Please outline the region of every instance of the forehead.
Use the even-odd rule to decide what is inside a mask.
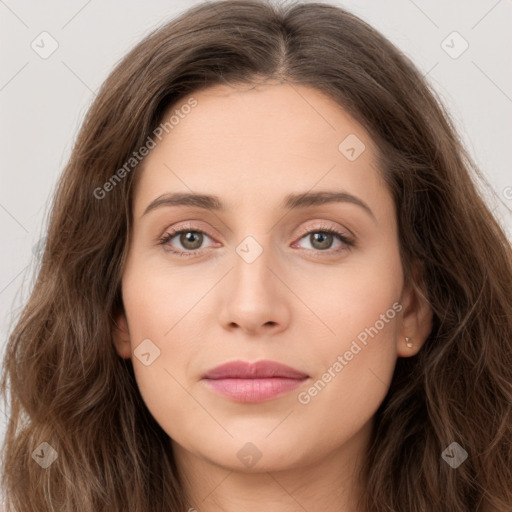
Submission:
[[[174,141],[184,143],[200,140],[206,147],[213,147],[220,143],[224,145],[235,145],[245,151],[250,151],[265,143],[265,148],[269,149],[280,148],[284,153],[288,147],[296,150],[299,143],[302,147],[301,154],[307,157],[310,152],[315,155],[319,144],[338,153],[338,143],[348,134],[358,131],[359,137],[371,142],[362,126],[355,120],[336,102],[321,92],[309,86],[281,83],[267,83],[255,86],[243,85],[216,85],[191,94],[198,104],[187,114],[180,116],[179,121],[172,129]],[[164,117],[164,121],[180,111],[186,99],[170,107]]]
[[[276,202],[289,192],[302,192],[315,188],[347,188],[353,193],[363,194],[371,202],[384,186],[376,162],[376,148],[364,128],[344,111],[342,107],[319,91],[309,86],[267,83],[263,85],[218,85],[193,93],[167,110],[162,123],[174,116],[172,127],[168,125],[161,139],[143,162],[137,196],[144,198],[144,202],[162,193],[176,190],[208,192],[224,197],[227,201],[242,203],[251,197],[265,202],[275,195]],[[197,102],[193,108],[183,108],[191,97]],[[140,214],[145,205],[137,204],[136,209]]]

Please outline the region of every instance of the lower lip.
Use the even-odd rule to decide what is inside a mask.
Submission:
[[[203,379],[210,388],[220,394],[240,402],[254,403],[266,401],[290,391],[300,386],[308,378],[299,379],[272,377],[274,378],[248,379],[235,378],[213,379]]]

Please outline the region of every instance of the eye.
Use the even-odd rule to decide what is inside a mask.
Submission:
[[[332,252],[336,253],[348,250],[355,245],[355,242],[345,234],[330,226],[319,226],[314,229],[310,229],[302,234],[300,240],[305,240],[311,245],[306,249],[318,252]],[[337,248],[332,249],[333,244],[337,238],[338,244]]]
[[[202,250],[205,237],[211,239],[209,235],[200,229],[196,229],[192,226],[186,226],[179,229],[171,229],[160,238],[158,244],[164,246],[166,250],[179,256],[193,256]],[[348,250],[356,244],[352,239],[340,231],[330,226],[319,226],[314,229],[310,229],[303,232],[300,241],[305,239],[309,242],[311,247],[305,247],[309,251],[313,251],[313,253],[338,253]],[[338,240],[337,248],[332,249],[333,243]],[[176,249],[175,244],[180,244]],[[297,246],[298,242],[292,245]],[[174,243],[171,242],[176,239]]]
[[[165,233],[159,240],[159,245],[165,245],[171,248],[165,249],[181,256],[191,256],[196,254],[201,248],[205,237],[210,238],[204,231],[196,229],[184,227],[184,228],[176,230],[171,229],[170,231]],[[179,246],[177,250],[172,248],[171,241],[176,238],[177,239],[177,243],[181,245],[181,250]]]

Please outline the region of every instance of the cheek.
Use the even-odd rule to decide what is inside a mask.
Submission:
[[[172,339],[175,332],[181,329],[182,325],[192,323],[198,310],[197,306],[208,289],[212,285],[200,273],[185,269],[173,268],[165,262],[165,258],[159,258],[143,260],[136,255],[127,267],[123,279],[123,300],[129,320],[130,332],[132,339],[132,349],[139,338],[153,337],[160,343],[169,343]]]
[[[144,402],[155,419],[169,435],[174,434],[169,429],[177,423],[170,420],[192,412],[195,403],[185,389],[188,385],[187,381],[190,365],[197,357],[204,331],[200,318],[203,314],[201,307],[201,299],[211,286],[208,280],[198,278],[191,272],[185,275],[182,271],[145,261],[141,262],[134,258],[127,265],[123,278],[123,302],[128,320],[132,354],[131,358],[138,387]]]
[[[360,260],[349,268],[344,268],[335,282],[328,280],[323,299],[318,298],[323,319],[330,329],[330,333],[311,355],[314,362],[313,367],[319,369],[311,384],[298,398],[298,402],[308,411],[304,413],[312,423],[311,428],[321,428],[335,437],[341,435],[336,426],[343,425],[349,431],[359,429],[376,411],[388,391],[397,359],[396,346],[397,329],[403,308],[399,301],[402,288],[402,269],[398,252],[391,247],[388,253],[380,251],[380,258]]]
[[[346,310],[340,314],[336,329],[338,334],[329,344],[322,346],[318,352],[312,354],[311,359],[315,361],[314,367],[320,369],[312,378],[309,386],[299,392],[296,398],[295,419],[300,422],[305,433],[316,433],[310,441],[315,443],[315,453],[331,453],[334,446],[340,446],[355,438],[370,422],[387,394],[394,370],[397,356],[395,343],[397,319],[402,307],[397,301],[392,300],[397,297],[388,291],[365,295],[366,300],[362,302],[347,302]],[[283,436],[279,441],[286,443],[286,432],[282,432]],[[343,318],[350,318],[350,322],[345,322]]]
[[[348,350],[351,341],[359,337],[361,342],[380,339],[380,343],[374,343],[368,352],[373,353],[374,349],[385,348],[385,340],[392,335],[397,319],[399,306],[392,306],[399,301],[403,285],[402,268],[398,246],[382,242],[370,250],[361,251],[334,268],[328,276],[310,274],[309,281],[303,284],[302,296],[307,297],[307,303],[329,329],[322,329],[324,342],[321,346],[328,346],[330,351]],[[375,336],[369,334],[366,329],[371,329]],[[374,331],[375,323],[378,332]],[[315,287],[311,283],[318,283]]]

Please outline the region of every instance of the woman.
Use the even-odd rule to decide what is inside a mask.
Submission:
[[[343,9],[320,3],[275,6],[255,0],[205,2],[149,35],[127,55],[106,80],[86,118],[55,197],[42,264],[34,290],[10,338],[4,363],[3,393],[10,383],[11,419],[3,450],[3,485],[10,510],[165,511],[270,510],[503,512],[512,508],[512,299],[511,245],[475,188],[480,174],[465,151],[448,116],[413,64],[373,28]]]

